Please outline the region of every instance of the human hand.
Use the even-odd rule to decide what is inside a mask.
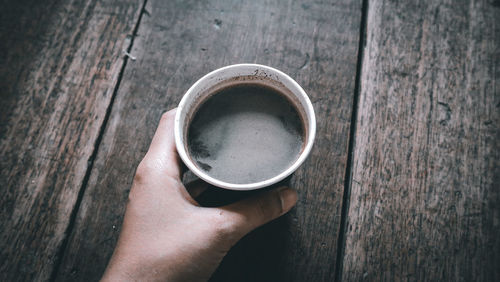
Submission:
[[[179,157],[176,150],[174,138],[175,109],[165,113],[162,117],[147,154],[138,166],[130,193],[123,224],[117,245],[102,280],[109,281],[207,281],[230,248],[243,236],[254,229],[288,212],[297,202],[297,193],[289,188],[279,188],[275,190],[263,192],[257,195],[226,206],[214,208],[200,207],[194,198],[202,192],[207,185],[200,181],[192,187],[185,187],[181,181],[182,174]]]

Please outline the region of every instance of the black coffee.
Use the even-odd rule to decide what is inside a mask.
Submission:
[[[283,94],[269,87],[257,84],[242,84],[222,89],[216,93],[203,103],[196,113],[188,130],[188,151],[198,166],[209,175],[219,180],[235,184],[246,184],[265,180],[277,175],[289,167],[298,157],[304,141],[304,133],[303,124],[296,109]]]

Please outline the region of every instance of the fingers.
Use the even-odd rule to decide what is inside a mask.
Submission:
[[[200,179],[197,179],[185,185],[186,188],[192,198],[196,198],[197,197],[201,194],[208,188],[209,184],[206,182]]]
[[[149,152],[176,152],[175,146],[174,131],[174,121],[175,117],[176,109],[173,109],[164,113],[161,118],[158,126],[152,140],[149,150]]]
[[[254,229],[282,215],[290,210],[294,206],[297,201],[298,196],[296,191],[286,187],[283,187],[278,189],[266,192],[253,197],[229,205],[221,208],[222,210],[226,211],[227,216],[227,220],[231,221],[232,229],[242,236]]]
[[[144,159],[144,160],[148,165],[148,169],[157,169],[166,174],[172,176],[179,178],[181,174],[180,160],[175,147],[174,130],[174,121],[176,109],[172,109],[162,115],[162,116],[157,129],[154,135],[149,149]]]

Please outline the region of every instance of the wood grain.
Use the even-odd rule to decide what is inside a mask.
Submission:
[[[318,120],[317,140],[311,156],[290,181],[299,191],[299,204],[289,215],[252,233],[233,249],[215,274],[213,281],[331,281],[334,275],[340,215],[354,85],[361,14],[361,1],[320,1],[316,2],[248,1],[167,1],[149,0],[131,53],[138,58],[127,65],[81,206],[69,243],[58,280],[96,280],[101,276],[114,247],[119,231],[128,193],[136,166],[144,155],[162,113],[176,106],[184,92],[199,78],[211,70],[230,64],[246,62],[266,64],[280,69],[289,74],[303,86],[313,100]]]
[[[93,151],[97,136],[103,121],[122,63],[122,50],[128,43],[126,37],[133,27],[140,10],[138,1],[47,1],[2,1],[0,21],[0,189],[0,281],[19,281],[48,280],[59,257],[59,252],[87,167],[87,163]]]
[[[500,79],[500,12],[498,1],[370,1],[367,25],[367,44],[364,52],[358,117],[356,129],[351,193],[343,268],[343,280],[350,281],[498,281],[500,277],[500,192],[499,188],[500,178],[500,94],[498,86]]]

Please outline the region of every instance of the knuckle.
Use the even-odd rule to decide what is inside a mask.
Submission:
[[[279,216],[282,213],[283,209],[280,197],[279,192],[275,191],[271,191],[269,194],[264,197],[260,197],[257,201],[256,204],[256,208],[258,213],[262,218],[269,219]]]
[[[127,202],[129,204],[133,202],[134,202],[134,201],[136,198],[134,191],[130,191],[128,195]]]
[[[235,225],[233,220],[232,220],[226,216],[225,211],[220,210],[215,212],[211,217],[210,223],[211,227],[210,228],[215,232],[215,236],[220,239],[225,240],[235,237],[238,232],[238,230]]]
[[[127,205],[129,205],[137,201],[138,198],[141,198],[139,197],[138,196],[138,191],[136,190],[140,189],[140,185],[138,185],[135,183],[134,183],[128,194],[127,203]]]
[[[150,170],[150,166],[147,162],[147,161],[143,159],[139,164],[137,167],[136,172],[134,177],[134,181],[139,182],[143,182],[147,176]]]
[[[258,215],[262,217],[262,218],[266,218],[269,217],[270,213],[270,207],[268,206],[268,202],[265,197],[260,197],[256,202],[256,208]]]

